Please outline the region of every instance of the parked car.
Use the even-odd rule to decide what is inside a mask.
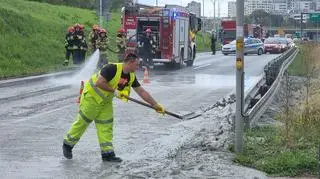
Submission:
[[[259,39],[255,38],[245,38],[244,41],[244,54],[255,54],[262,55],[264,52],[264,46],[263,42]],[[223,45],[222,49],[222,53],[225,55],[231,54],[235,54],[236,52],[236,40],[234,40],[228,44],[224,45]]]
[[[269,38],[265,40],[264,45],[265,53],[269,52],[270,53],[281,53],[287,50],[288,49],[288,45],[286,39],[284,38]]]

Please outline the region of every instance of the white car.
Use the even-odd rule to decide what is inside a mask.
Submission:
[[[255,54],[262,55],[264,52],[264,44],[260,39],[254,38],[245,38],[244,41],[245,44],[244,49],[244,54]],[[235,54],[236,52],[236,40],[234,40],[228,44],[224,45],[223,45],[222,49],[222,53],[225,55],[231,54]]]

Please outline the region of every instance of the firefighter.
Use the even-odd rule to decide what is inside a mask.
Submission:
[[[216,40],[217,42],[216,36],[214,32],[212,32],[211,39],[211,45],[212,55],[215,55],[216,53]]]
[[[81,62],[82,64],[85,60],[86,53],[88,49],[88,46],[86,41],[85,38],[84,27],[85,29],[84,25],[80,24],[80,31],[83,36],[83,40],[80,46],[81,54]]]
[[[118,49],[118,57],[120,62],[122,62],[124,58],[125,54],[125,50],[127,45],[127,42],[125,30],[121,28],[118,32],[116,40]]]
[[[80,64],[84,62],[83,50],[84,52],[86,48],[86,43],[84,34],[83,29],[82,29],[80,24],[75,24],[74,27],[75,30],[73,36],[73,50],[74,48],[73,63],[76,64]]]
[[[113,144],[113,125],[114,121],[113,110],[113,97],[116,97],[127,103],[127,99],[123,96],[130,96],[131,86],[137,94],[144,100],[154,107],[155,111],[161,114],[164,114],[165,110],[163,106],[155,101],[151,95],[140,85],[136,77],[135,72],[139,63],[139,58],[134,54],[130,54],[124,59],[124,63],[110,64],[105,66],[97,73],[93,75],[90,80],[86,82],[80,101],[80,108],[76,120],[72,125],[70,129],[64,138],[63,145],[63,154],[67,159],[71,159],[73,157],[72,150],[83,134],[91,122],[94,121],[97,130],[98,140],[100,145],[102,160],[112,162],[120,162],[123,160],[115,155]]]
[[[143,60],[143,65],[144,65],[148,68],[153,68],[153,57],[155,54],[156,43],[155,42],[151,35],[152,32],[150,28],[147,28],[145,31],[144,37],[143,35],[140,42],[140,46],[143,48],[140,48],[139,52]]]
[[[102,68],[102,66],[108,63],[107,51],[108,47],[108,42],[107,31],[104,29],[100,29],[98,39],[96,44],[96,48],[99,49],[100,53],[100,58],[98,64],[98,69]]]
[[[72,53],[73,55],[73,41],[74,27],[72,26],[71,25],[68,29],[67,34],[66,32],[65,42],[65,46],[66,50],[65,59],[63,65],[66,66],[69,64],[69,60]]]
[[[94,53],[96,49],[96,44],[98,39],[99,33],[99,29],[101,28],[97,25],[93,25],[92,27],[92,31],[89,34],[89,48],[92,53]]]

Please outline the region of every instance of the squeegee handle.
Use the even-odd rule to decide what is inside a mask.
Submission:
[[[152,109],[156,109],[154,107],[149,104],[138,100],[130,97],[128,96],[123,96],[126,98],[131,101],[150,108]],[[183,117],[177,114],[170,112],[166,110],[164,112],[167,114],[180,119],[183,119]]]

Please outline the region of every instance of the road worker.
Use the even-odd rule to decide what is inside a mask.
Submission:
[[[72,125],[70,129],[64,138],[63,145],[63,153],[66,158],[69,159],[73,158],[72,149],[80,139],[82,135],[92,121],[94,121],[96,128],[101,151],[102,161],[121,162],[122,158],[116,157],[112,140],[113,138],[113,125],[114,121],[113,112],[113,106],[112,102],[114,96],[126,102],[127,100],[124,96],[129,96],[131,87],[132,87],[137,94],[145,101],[154,107],[155,111],[161,114],[165,114],[165,110],[163,106],[155,101],[151,95],[140,85],[136,77],[135,72],[137,70],[139,63],[139,58],[134,54],[130,54],[124,59],[124,63],[110,64],[106,65],[97,73],[93,75],[90,80],[85,83],[84,89],[81,97],[79,111],[76,120]]]

